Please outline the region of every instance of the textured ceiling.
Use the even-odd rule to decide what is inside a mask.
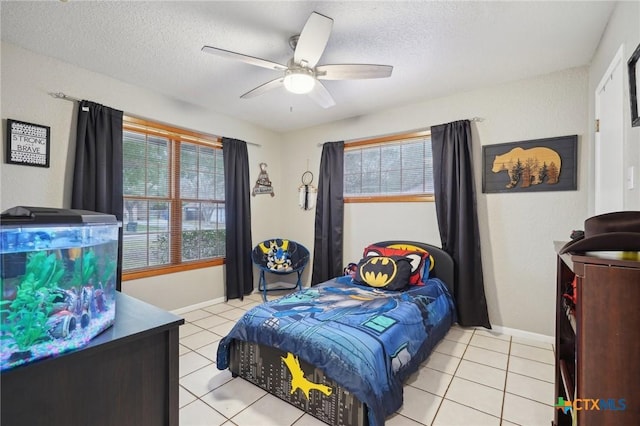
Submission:
[[[615,3],[591,1],[534,2],[360,1],[284,1],[280,2],[162,1],[2,1],[0,5],[2,39],[39,53],[187,102],[282,132],[361,115],[374,111],[589,64]],[[328,44],[319,64],[346,63],[368,63],[394,65],[393,75],[386,79],[323,82],[336,101],[336,106],[324,110],[306,96],[290,94],[281,88],[252,99],[239,99],[240,95],[279,76],[279,72],[203,53],[202,46],[209,45],[285,64],[292,55],[288,42],[289,36],[298,34],[313,10],[334,19],[333,29]],[[81,98],[83,93],[66,93]]]

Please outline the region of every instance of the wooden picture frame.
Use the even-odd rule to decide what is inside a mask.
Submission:
[[[640,107],[639,103],[640,99],[640,67],[637,66],[640,59],[640,45],[638,45],[628,62],[628,63],[630,98],[631,112],[631,119],[632,127],[640,126]]]
[[[14,164],[49,168],[50,164],[50,127],[11,119],[7,119],[5,162],[10,164]]]
[[[482,193],[506,193],[577,190],[577,135],[566,136],[499,144],[483,146],[483,160]]]

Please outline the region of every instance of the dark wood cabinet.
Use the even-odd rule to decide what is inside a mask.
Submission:
[[[179,418],[179,360],[178,356],[179,326],[185,322],[182,318],[121,293],[116,293],[116,316],[114,325],[99,335],[82,349],[3,372],[0,377],[1,395],[1,424],[9,426],[66,425],[78,426],[157,425],[177,426]]]
[[[572,407],[566,413],[556,408],[554,420],[556,426],[572,425],[585,426],[620,426],[640,424],[640,260],[624,260],[621,253],[564,254],[557,257],[556,344],[556,364],[555,403],[561,398],[572,403]],[[577,298],[574,310],[569,308],[563,295],[574,278],[576,279]],[[557,243],[556,250],[563,246]]]

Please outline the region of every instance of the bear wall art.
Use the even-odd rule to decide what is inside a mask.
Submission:
[[[483,193],[528,192],[572,190],[577,190],[577,135],[566,136],[483,146],[483,180]]]

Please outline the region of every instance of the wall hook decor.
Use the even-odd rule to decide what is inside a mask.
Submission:
[[[308,170],[303,173],[301,178],[302,184],[298,189],[299,195],[299,207],[304,210],[310,210],[314,208],[317,196],[317,188],[311,184],[313,180],[313,174]]]

